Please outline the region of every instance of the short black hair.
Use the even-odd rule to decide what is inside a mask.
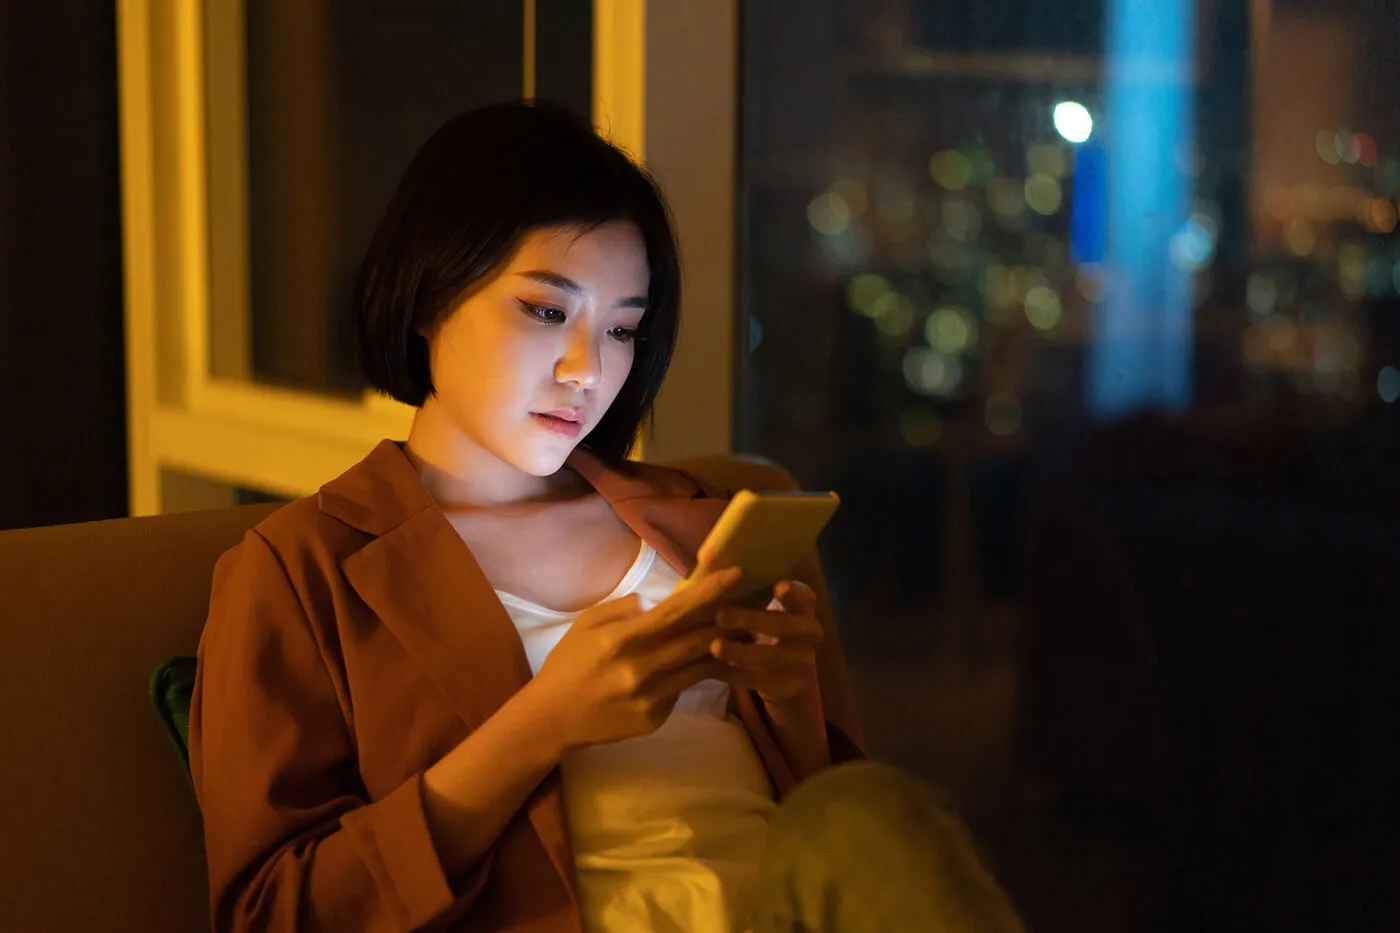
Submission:
[[[498,104],[460,114],[441,127],[415,155],[387,206],[360,267],[353,296],[361,371],[373,387],[416,408],[434,393],[425,333],[431,330],[470,286],[492,273],[509,257],[527,232],[549,226],[573,226],[586,230],[615,220],[633,223],[644,241],[650,273],[648,306],[639,326],[632,370],[609,410],[582,444],[596,454],[612,461],[623,460],[652,412],[652,405],[669,366],[679,329],[680,265],[672,223],[664,198],[652,177],[615,146],[598,135],[588,121],[556,104],[531,101]]]

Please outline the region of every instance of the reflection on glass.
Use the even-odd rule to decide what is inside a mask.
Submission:
[[[764,336],[739,363],[738,445],[788,465],[807,486],[840,489],[845,504],[822,545],[858,686],[882,751],[986,795],[986,774],[1090,801],[1087,820],[1159,848],[1169,929],[1286,929],[1338,889],[1377,904],[1362,876],[1400,860],[1375,834],[1400,822],[1387,782],[1400,781],[1400,759],[1384,751],[1400,731],[1400,692],[1389,668],[1400,656],[1400,417],[1400,119],[1388,96],[1400,74],[1394,5],[1384,0],[932,1],[781,0],[746,6],[743,107],[741,311]],[[1326,883],[1324,850],[1345,853],[1356,874]]]
[[[253,379],[323,392],[356,394],[362,386],[354,362],[353,329],[347,310],[355,270],[385,203],[414,151],[448,116],[479,105],[521,97],[523,69],[523,10],[520,0],[463,3],[452,0],[307,0],[290,4],[276,0],[205,0],[208,51],[211,167],[212,362],[216,376]],[[591,95],[591,2],[560,0],[542,5],[536,21],[536,93],[587,114]]]

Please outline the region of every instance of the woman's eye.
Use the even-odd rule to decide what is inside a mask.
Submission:
[[[556,308],[537,305],[522,301],[521,304],[526,313],[543,323],[561,323],[565,318],[564,312]]]
[[[615,327],[608,331],[610,336],[619,341],[625,343],[630,343],[637,339],[638,330],[633,328]]]

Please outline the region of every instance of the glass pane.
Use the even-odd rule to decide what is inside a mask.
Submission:
[[[1041,896],[1055,877],[1134,929],[1293,929],[1341,900],[1378,924],[1395,922],[1386,874],[1400,861],[1381,829],[1397,823],[1400,625],[1400,418],[1400,249],[1395,236],[1400,178],[1400,119],[1388,96],[1400,74],[1394,5],[1386,0],[1095,0],[781,0],[744,5],[741,316],[747,349],[737,371],[739,448],[783,462],[809,487],[838,489],[844,500],[822,549],[875,750],[949,783],[990,826],[1010,884],[1026,898],[1030,928],[1091,928]]]
[[[210,103],[212,291],[212,369],[217,375],[263,381],[329,393],[357,393],[362,386],[354,362],[353,326],[347,311],[355,270],[387,200],[414,151],[449,116],[472,107],[521,97],[524,53],[522,0],[463,3],[452,0],[314,0],[307,2],[206,0]],[[536,5],[536,93],[588,114],[591,97],[591,1],[547,0]],[[246,76],[246,111],[230,113],[229,68],[241,63],[222,23],[243,30],[241,74]],[[230,157],[228,144],[243,123],[244,147]],[[237,190],[246,190],[246,202],[229,203]]]
[[[291,500],[263,490],[231,485],[206,477],[164,467],[160,472],[161,511],[165,514],[223,508],[239,505],[266,503],[284,503]]]

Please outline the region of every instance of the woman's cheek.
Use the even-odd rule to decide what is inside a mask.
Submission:
[[[616,348],[607,359],[608,369],[605,376],[609,384],[619,389],[629,375],[635,360],[635,345],[630,343],[625,344],[608,338]]]

